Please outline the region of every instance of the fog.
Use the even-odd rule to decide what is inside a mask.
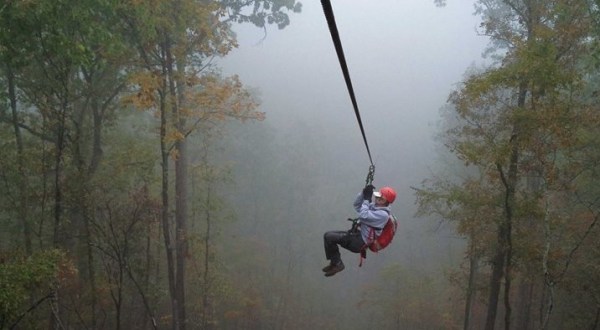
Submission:
[[[468,66],[481,61],[481,54],[488,41],[477,34],[478,17],[473,16],[473,4],[466,1],[450,1],[446,7],[436,7],[432,1],[414,0],[385,0],[374,3],[362,1],[333,1],[332,5],[366,134],[376,168],[376,182],[404,190],[419,183],[427,173],[432,161],[433,141],[440,109]],[[357,177],[347,180],[364,180],[369,161],[320,2],[303,2],[302,13],[291,15],[291,25],[281,31],[269,26],[265,31],[249,25],[235,26],[240,47],[219,62],[225,74],[238,74],[246,86],[258,89],[262,100],[261,110],[267,113],[267,121],[281,132],[286,132],[299,121],[321,128],[324,140],[336,141],[334,153],[342,163],[353,162],[357,164]]]
[[[320,268],[326,264],[322,243],[323,231],[348,228],[347,217],[353,216],[352,201],[364,183],[370,163],[320,2],[316,1],[303,2],[302,13],[291,15],[291,24],[282,31],[270,26],[264,30],[248,25],[235,26],[240,47],[217,63],[226,75],[238,74],[245,85],[260,94],[261,108],[268,116],[264,123],[250,125],[255,130],[268,129],[270,133],[263,138],[279,141],[306,141],[297,146],[272,156],[281,161],[306,162],[307,173],[289,173],[289,177],[301,175],[319,177],[311,193],[319,196],[302,229],[305,245],[292,255],[316,282],[312,283],[324,296],[312,298],[329,304],[332,310],[359,303],[360,299],[344,289],[360,286],[377,276],[385,265],[397,264],[412,270],[418,269],[433,277],[443,277],[448,266],[456,267],[461,261],[462,241],[447,228],[439,229],[439,219],[415,219],[415,198],[411,186],[417,186],[438,166],[434,139],[440,119],[440,109],[469,66],[480,64],[487,39],[477,34],[478,17],[474,16],[473,4],[466,1],[451,1],[444,7],[436,7],[433,0],[384,0],[376,2],[356,1],[332,1],[333,9],[368,142],[376,169],[374,184],[379,187],[389,185],[397,189],[398,197],[392,208],[400,220],[400,232],[389,249],[368,258],[365,266],[358,268],[358,255],[341,251],[347,269],[333,278],[323,278]],[[290,195],[283,187],[273,187],[278,196]],[[237,189],[261,190],[256,186]],[[278,201],[280,208],[286,208],[286,203]],[[270,204],[253,207],[278,207]],[[292,223],[280,228],[294,228]]]
[[[368,154],[320,1],[302,1],[302,13],[288,13],[291,24],[282,30],[242,23],[232,26],[240,45],[224,57],[205,61],[207,56],[229,49],[230,41],[219,38],[230,29],[218,23],[286,17],[279,4],[303,0],[266,1],[181,1],[145,2],[9,1],[0,8],[0,137],[4,157],[0,157],[0,289],[0,328],[49,328],[306,329],[438,329],[483,328],[482,324],[522,328],[598,328],[598,265],[597,147],[597,98],[598,8],[589,1],[566,11],[561,2],[520,10],[504,3],[479,1],[495,39],[510,32],[522,40],[509,67],[498,65],[498,74],[466,87],[488,86],[482,103],[460,85],[466,72],[485,72],[488,38],[477,34],[480,23],[473,2],[458,0],[331,0],[372,158]],[[324,232],[349,229],[357,211],[352,207],[373,161],[376,167],[373,185],[393,187],[399,193],[391,208],[400,225],[392,244],[377,254],[367,250],[367,259],[341,248],[344,271],[325,274]],[[478,110],[496,111],[482,121],[485,127],[458,136],[473,145],[455,145],[465,158],[486,147],[478,165],[511,151],[510,158],[477,186],[460,177],[474,168],[461,166],[443,146],[441,129],[479,126]],[[461,181],[465,188],[434,200],[451,208],[448,219],[418,216],[415,189],[430,177],[442,185]],[[457,119],[446,99],[457,89],[472,115]],[[257,14],[242,18],[237,11],[255,7]],[[498,133],[491,145],[481,134]],[[468,241],[452,227],[459,224]]]

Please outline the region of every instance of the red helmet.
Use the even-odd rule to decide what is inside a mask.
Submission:
[[[391,187],[382,187],[379,191],[372,194],[376,197],[382,197],[391,204],[392,203],[393,203],[395,199],[397,194],[396,193]]]

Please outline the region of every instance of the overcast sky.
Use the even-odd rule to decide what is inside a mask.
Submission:
[[[391,185],[406,187],[418,184],[427,174],[433,151],[433,137],[439,117],[439,110],[468,67],[483,62],[481,55],[488,40],[476,34],[479,18],[473,15],[473,2],[464,0],[452,0],[444,7],[436,7],[433,0],[333,0],[332,5],[368,141],[377,169],[377,177]],[[236,26],[240,47],[219,62],[225,74],[238,74],[245,85],[260,90],[262,101],[261,110],[266,112],[269,123],[285,131],[301,120],[322,129],[325,138],[340,141],[338,152],[360,163],[362,179],[369,164],[368,158],[324,15],[320,0],[303,1],[302,14],[291,14],[291,24],[282,31],[271,25],[266,32],[250,25]]]

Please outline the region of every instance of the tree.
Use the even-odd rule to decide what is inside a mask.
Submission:
[[[475,183],[470,179],[455,184],[434,183],[427,189],[418,192],[421,208],[427,213],[446,214],[458,208],[463,215],[474,207],[455,199],[456,191],[467,191],[473,182],[490,198],[487,205],[493,209],[490,219],[496,235],[495,244],[486,247],[491,268],[486,323],[486,329],[493,329],[497,322],[496,318],[502,285],[504,304],[504,328],[510,328],[512,319],[512,280],[529,261],[540,261],[543,255],[529,252],[537,250],[543,238],[534,234],[541,232],[546,219],[554,217],[556,211],[544,207],[550,199],[567,194],[573,187],[566,183],[573,179],[568,170],[573,164],[561,157],[578,148],[578,141],[568,140],[585,128],[581,121],[596,122],[597,118],[586,110],[587,104],[581,97],[583,72],[577,67],[587,55],[589,27],[584,1],[562,1],[550,3],[535,1],[481,1],[478,5],[478,12],[483,15],[482,31],[491,38],[495,50],[501,50],[498,63],[484,72],[471,75],[460,89],[451,95],[450,101],[461,122],[452,129],[447,131],[447,145],[466,165],[470,165],[480,173],[481,181]],[[460,222],[466,224],[469,218],[461,218]]]
[[[186,320],[185,305],[185,262],[188,251],[188,203],[188,181],[186,138],[195,131],[200,123],[228,118],[247,119],[261,119],[263,114],[254,111],[256,104],[243,88],[237,77],[223,79],[205,67],[210,58],[227,54],[236,45],[230,29],[230,21],[250,21],[259,26],[264,26],[265,20],[269,23],[277,23],[281,29],[289,23],[284,9],[300,10],[294,1],[283,4],[269,1],[243,2],[214,2],[200,3],[183,0],[170,1],[158,1],[142,5],[132,2],[131,10],[135,15],[124,15],[134,32],[132,38],[140,53],[142,71],[137,74],[134,81],[140,87],[138,93],[132,99],[137,107],[156,109],[160,117],[160,134],[162,173],[163,232],[167,254],[170,289],[173,312],[173,328],[185,329]],[[175,172],[174,207],[175,219],[173,227],[170,220],[169,175],[169,157],[174,159]],[[254,6],[254,11],[249,16],[242,13],[247,6]],[[229,11],[231,16],[224,18]]]
[[[52,314],[56,311],[54,305],[58,288],[74,278],[75,268],[65,254],[58,250],[54,249],[41,252],[37,252],[29,256],[21,255],[2,256],[2,261],[0,265],[0,288],[2,292],[0,296],[0,328],[14,328],[22,322],[25,316],[46,303],[51,305]],[[37,327],[35,323],[31,321],[30,326]],[[27,298],[33,290],[32,299]]]
[[[89,219],[93,217],[86,189],[100,163],[102,155],[102,131],[116,104],[116,97],[123,85],[119,80],[123,78],[122,62],[125,49],[121,43],[122,39],[113,37],[119,25],[115,24],[114,7],[108,2],[88,1],[68,2],[41,1],[35,2],[10,2],[3,6],[2,53],[3,73],[6,78],[12,116],[2,116],[2,120],[14,125],[19,184],[19,213],[25,238],[25,249],[32,253],[32,234],[36,234],[40,246],[44,246],[47,238],[44,207],[48,189],[53,191],[53,215],[52,244],[80,255],[76,260],[82,276],[86,277],[92,288],[92,316],[95,312],[94,264],[89,235]],[[26,169],[24,165],[26,156],[32,164]],[[48,175],[53,175],[53,183],[47,183]],[[35,225],[37,232],[31,230]]]
[[[27,50],[20,47],[22,41],[26,40],[25,36],[17,32],[20,28],[30,32],[32,28],[28,23],[26,19],[22,16],[23,8],[20,8],[22,4],[10,2],[4,6],[0,12],[3,24],[0,35],[0,42],[3,46],[0,50],[0,60],[2,64],[2,71],[6,85],[6,94],[10,111],[10,117],[2,111],[3,121],[12,122],[14,130],[14,135],[19,182],[17,185],[18,193],[18,218],[22,227],[25,249],[28,255],[32,253],[32,242],[30,222],[27,208],[28,182],[28,177],[25,166],[25,151],[22,130],[19,124],[21,120],[18,110],[16,71],[25,64],[23,58]]]

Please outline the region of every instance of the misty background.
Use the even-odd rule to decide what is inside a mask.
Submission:
[[[392,186],[399,194],[391,209],[399,220],[399,232],[391,246],[377,255],[370,253],[364,265],[359,268],[359,255],[341,250],[346,269],[332,278],[325,278],[320,270],[327,262],[324,255],[322,237],[324,231],[349,229],[347,218],[355,216],[351,203],[364,185],[370,163],[320,2],[303,2],[302,13],[291,16],[291,24],[282,31],[270,26],[264,30],[245,25],[234,26],[240,46],[218,63],[225,75],[239,75],[244,84],[258,95],[267,119],[263,122],[247,123],[237,127],[238,139],[249,143],[244,147],[222,149],[236,164],[231,198],[241,236],[248,237],[248,232],[258,232],[257,240],[275,241],[291,232],[288,243],[283,244],[269,268],[285,267],[280,263],[290,263],[286,274],[293,273],[290,285],[296,298],[316,307],[314,313],[326,315],[330,313],[337,327],[354,327],[368,321],[357,318],[352,312],[367,299],[363,296],[385,276],[385,269],[396,267],[390,276],[396,281],[405,281],[412,291],[422,292],[434,287],[430,302],[438,307],[452,302],[435,303],[450,286],[447,280],[449,270],[457,268],[463,260],[464,241],[438,219],[415,218],[415,196],[411,186],[418,186],[438,164],[435,136],[439,131],[440,109],[467,69],[482,62],[487,39],[477,34],[478,21],[472,4],[455,0],[444,7],[436,7],[431,1],[332,2],[333,8],[366,135],[376,168],[374,183],[375,187]],[[279,162],[286,172],[277,184],[263,185],[269,179],[261,179],[261,160],[265,168]],[[252,221],[252,215],[272,208],[281,210],[275,218]],[[248,150],[265,148],[265,145],[279,145],[274,152],[255,151],[257,159],[252,166]],[[409,299],[398,299],[408,289],[399,289],[395,298],[401,311],[406,309]],[[431,308],[421,308],[422,313],[431,313]],[[256,195],[272,196],[257,200]],[[301,199],[304,206],[294,207]],[[268,160],[258,154],[270,154]]]
[[[0,328],[173,329],[349,329],[382,328],[430,329],[515,327],[521,329],[595,328],[600,324],[598,252],[598,146],[600,118],[597,108],[600,10],[595,2],[479,1],[472,5],[463,1],[333,1],[333,9],[373,160],[369,159],[320,1],[273,0],[64,1],[11,1],[0,7],[0,181]],[[332,230],[348,230],[356,213],[351,204],[363,187],[371,161],[376,167],[373,185],[393,187],[399,194],[391,209],[399,220],[398,233],[391,245],[378,254],[370,253],[360,268],[360,255],[341,250],[346,269],[331,278],[324,277],[323,233]]]
[[[439,111],[467,68],[481,62],[487,39],[477,34],[478,21],[472,3],[453,1],[444,7],[436,7],[433,2],[415,0],[411,1],[379,1],[375,4],[360,1],[332,2],[333,8],[365,131],[376,169],[374,186],[390,185],[397,190],[399,196],[392,209],[400,221],[400,233],[391,250],[409,249],[402,258],[388,251],[369,259],[364,271],[355,266],[355,256],[347,252],[347,269],[339,277],[352,276],[348,273],[370,272],[376,259],[399,262],[408,266],[418,259],[422,265],[431,260],[430,255],[444,253],[455,238],[449,233],[431,232],[439,227],[437,222],[414,218],[415,200],[411,186],[416,186],[431,173],[431,168],[436,166],[435,135],[438,131]],[[249,124],[252,129],[274,131],[272,139],[283,141],[294,135],[305,149],[302,161],[310,163],[316,174],[325,174],[313,191],[339,214],[331,218],[309,219],[318,229],[342,229],[347,227],[346,217],[354,215],[351,203],[364,184],[369,164],[369,160],[320,2],[303,2],[302,14],[291,15],[291,25],[282,31],[270,26],[263,31],[252,26],[242,25],[234,26],[240,46],[219,63],[225,74],[238,74],[247,87],[257,90],[261,100],[260,110],[266,112],[266,122]],[[322,250],[322,231],[313,233],[314,239],[306,248]],[[299,150],[291,150],[276,155],[283,159],[293,157]],[[315,276],[320,276],[318,265],[314,265]],[[320,156],[310,153],[320,149]],[[325,264],[324,255],[318,263]]]

